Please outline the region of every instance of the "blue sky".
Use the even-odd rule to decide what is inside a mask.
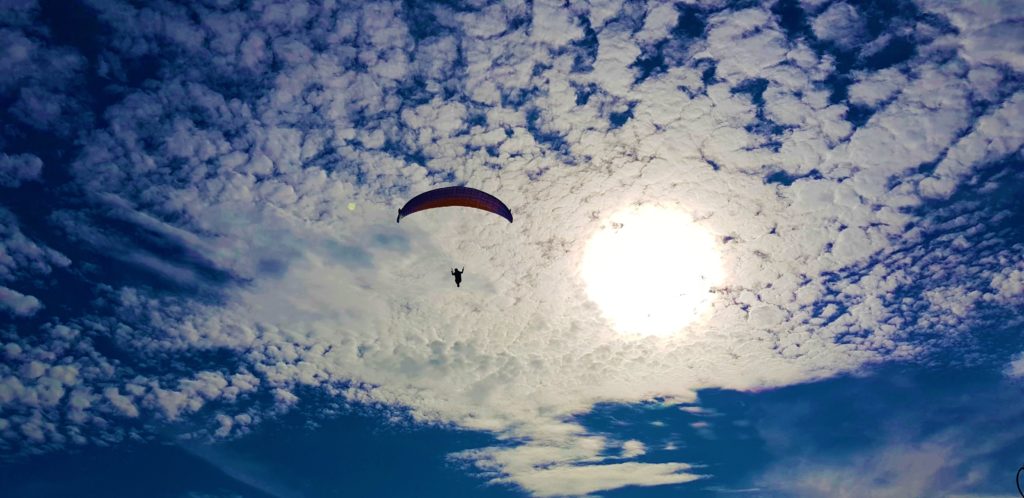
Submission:
[[[1024,158],[1024,4],[1017,0],[987,2],[783,0],[775,2],[524,2],[74,1],[0,0],[0,437],[0,477],[11,496],[313,497],[318,496],[1014,496],[1013,474],[1022,462],[1024,366],[1024,214],[1020,203]],[[395,210],[416,193],[455,183],[491,191],[511,207],[516,222],[468,210],[440,209],[393,224]],[[625,246],[621,260],[597,258],[606,239]],[[462,288],[451,285],[450,266],[467,267]]]

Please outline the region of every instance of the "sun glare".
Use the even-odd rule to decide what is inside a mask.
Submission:
[[[724,277],[715,239],[709,232],[696,224],[688,214],[678,210],[646,206],[621,211],[606,219],[588,243],[583,258],[581,270],[589,298],[597,304],[616,330],[625,334],[666,336],[676,333],[707,313],[714,297],[711,288],[721,283]]]

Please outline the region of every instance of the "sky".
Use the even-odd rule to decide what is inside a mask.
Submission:
[[[1015,497],[1014,474],[1024,461],[1024,102],[1024,1],[710,1],[491,1],[0,0],[0,474],[5,496],[188,497],[452,496]],[[397,209],[418,193],[454,184],[492,192],[511,208],[515,222],[469,208],[433,209],[393,222]],[[453,285],[451,267],[466,267],[461,287]]]

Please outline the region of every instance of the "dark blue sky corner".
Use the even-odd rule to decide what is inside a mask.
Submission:
[[[449,497],[452,490],[474,496],[525,496],[520,492],[505,486],[487,486],[462,467],[447,460],[445,454],[494,444],[494,439],[480,433],[411,423],[400,408],[345,405],[313,389],[297,391],[308,410],[296,411],[266,421],[245,436],[216,442],[180,440],[168,433],[166,437],[144,442],[131,442],[104,448],[88,448],[81,453],[40,455],[9,466],[0,466],[0,476],[10,477],[12,496],[52,496],[70,493],[86,496],[130,497],[139,495],[175,497],[191,492],[248,496],[367,496],[379,494]],[[125,479],[117,480],[102,478],[112,465],[124,470]],[[371,447],[388,462],[366,457],[352,448]],[[338,486],[338,468],[347,469],[343,486]]]

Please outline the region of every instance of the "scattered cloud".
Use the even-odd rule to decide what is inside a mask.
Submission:
[[[413,420],[495,432],[506,444],[457,455],[499,483],[512,483],[540,496],[592,493],[624,486],[681,483],[700,478],[688,463],[606,462],[609,449],[629,460],[644,454],[642,442],[605,440],[568,421],[598,402],[638,402],[661,396],[692,402],[701,388],[762,389],[819,379],[886,360],[913,358],[933,346],[920,335],[943,338],[987,319],[985,308],[1012,309],[1021,299],[1022,252],[1004,231],[1011,220],[998,206],[964,202],[963,191],[993,197],[1020,177],[992,170],[994,164],[1020,159],[1024,97],[1009,71],[1021,71],[1020,46],[991,43],[1017,33],[1014,9],[923,1],[921,19],[898,19],[872,42],[881,50],[896,37],[910,37],[918,46],[898,62],[839,66],[835,54],[790,31],[770,8],[695,7],[693,23],[673,5],[603,2],[580,4],[498,2],[477,8],[387,3],[250,3],[242,10],[216,3],[142,5],[109,0],[86,2],[105,30],[101,54],[80,54],[22,23],[3,29],[0,89],[15,102],[10,112],[27,128],[67,135],[68,116],[89,103],[76,79],[85,74],[113,90],[99,121],[76,120],[76,145],[67,168],[80,199],[50,213],[47,222],[86,257],[148,276],[138,283],[91,276],[96,299],[80,313],[6,332],[1,338],[9,361],[0,366],[0,432],[3,448],[54,448],[87,437],[113,442],[170,421],[204,420],[194,434],[230,438],[256,423],[257,407],[283,411],[301,404],[297,389],[312,386],[350,402],[404,406]],[[671,337],[627,341],[612,331],[583,292],[578,266],[585,243],[609,213],[630,204],[654,204],[686,210],[718,240],[728,275],[708,320]],[[39,275],[81,264],[20,231],[16,214],[1,208],[0,301],[19,318],[47,313],[41,300],[12,289]],[[859,484],[888,461],[912,477],[878,491],[905,495],[930,489],[931,465],[955,455],[941,442],[900,446],[849,463],[864,474],[839,473],[834,467],[806,468],[793,492],[840,493],[831,483]],[[388,222],[405,197],[453,181],[498,192],[517,214],[513,225],[444,212],[397,226]],[[869,39],[866,14],[841,1],[822,9],[806,4],[815,14],[809,26],[816,37],[848,50]],[[34,154],[4,154],[0,160],[0,185],[10,188],[41,180],[42,160]],[[455,260],[467,268],[466,289],[451,289],[445,271]],[[127,359],[114,361],[92,344],[101,340]],[[13,17],[31,20],[36,10],[25,6]],[[107,419],[132,421],[128,428],[110,428]]]

